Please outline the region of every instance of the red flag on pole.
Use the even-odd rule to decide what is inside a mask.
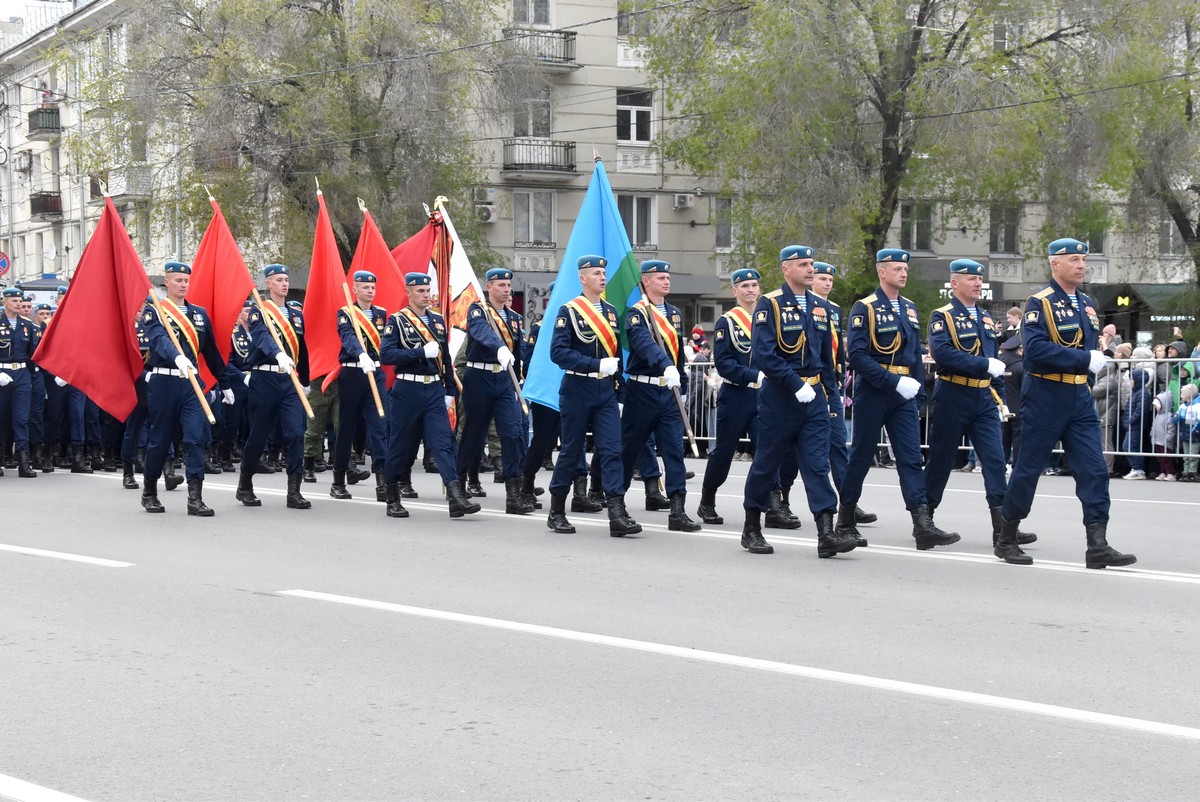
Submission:
[[[135,383],[144,369],[134,325],[151,289],[151,285],[129,236],[110,198],[106,198],[101,218],[82,255],[69,289],[34,355],[34,360],[46,370],[82,391],[100,407],[119,420],[125,420],[137,404]]]
[[[340,367],[339,360],[341,345],[336,319],[338,310],[345,305],[346,278],[322,191],[317,190],[319,208],[304,307],[305,339],[308,351],[311,381],[327,376],[322,386],[326,387],[335,378]]]
[[[209,197],[214,214],[202,238],[194,258],[188,296],[189,301],[205,308],[212,323],[216,343],[223,359],[227,361],[232,345],[232,333],[243,305],[255,285],[216,199]],[[205,387],[211,388],[216,381],[202,359],[199,366],[202,381]]]
[[[402,280],[406,273],[412,272],[429,273],[431,258],[436,236],[436,230],[431,220],[421,230],[391,250],[391,254]],[[407,304],[407,291],[405,290],[403,303],[392,310],[389,306],[389,311],[394,312]]]
[[[392,256],[381,233],[369,212],[364,209],[364,224],[348,274],[348,280],[352,280],[353,273],[362,269],[376,275],[376,294],[374,303],[386,310],[390,315],[407,305],[407,296],[403,276]]]

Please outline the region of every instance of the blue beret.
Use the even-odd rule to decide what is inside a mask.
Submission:
[[[34,306],[34,311],[36,312],[43,311],[51,311],[52,307],[47,303],[39,303]]]
[[[910,255],[907,251],[897,248],[885,248],[877,251],[876,260],[877,263],[888,262],[901,262],[908,263],[910,260]]]
[[[428,273],[414,272],[409,272],[405,274],[405,282],[406,286],[427,286],[431,284],[431,277]]]
[[[1076,239],[1072,238],[1063,238],[1051,242],[1048,247],[1048,253],[1050,256],[1077,253],[1086,255],[1089,251],[1087,244]]]
[[[733,272],[731,276],[731,284],[736,285],[747,280],[759,280],[760,276],[759,272],[751,268],[741,268]]]
[[[22,300],[26,302],[34,302],[34,296],[29,293],[23,293]]]
[[[662,260],[653,259],[644,261],[640,264],[640,271],[642,274],[655,273],[670,273],[671,267],[669,263]]]
[[[191,275],[192,271],[191,266],[186,263],[172,260],[165,263],[164,270],[164,274],[174,274]]]
[[[252,309],[255,305],[255,303],[252,299],[248,299],[243,303],[244,308]]]
[[[607,261],[603,256],[595,255],[585,255],[578,258],[577,263],[577,269],[594,268],[598,267],[603,268],[607,266]]]
[[[829,263],[820,261],[814,261],[814,267],[815,273],[820,274],[837,275],[837,268],[833,265]]]
[[[485,275],[485,281],[488,282],[495,280],[511,280],[513,276],[511,269],[496,267],[488,270]]]
[[[263,270],[264,277],[271,277],[277,275],[289,275],[289,268],[285,265],[276,263],[272,263],[264,267]]]
[[[951,262],[949,266],[949,271],[953,274],[962,274],[983,276],[984,272],[984,266],[980,263],[974,260],[968,259],[958,259]]]
[[[64,294],[67,292],[68,288],[66,285],[58,285],[56,292],[58,294]]]
[[[16,287],[5,287],[2,293],[2,298],[22,298],[22,291]]]
[[[299,300],[287,300],[284,305],[292,309],[300,311],[304,308],[302,304]]]
[[[813,248],[803,245],[790,245],[783,248],[780,252],[779,258],[781,262],[793,259],[813,259],[815,253]]]
[[[356,282],[361,282],[376,283],[377,279],[375,275],[368,271],[360,270],[353,273],[352,280]]]

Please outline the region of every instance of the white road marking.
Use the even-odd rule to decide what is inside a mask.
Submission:
[[[7,551],[26,555],[47,557],[57,559],[115,568],[132,567],[136,564],[126,562],[40,549],[19,546],[0,544],[0,551]]]
[[[985,694],[760,659],[598,634],[411,606],[313,591],[297,589],[278,591],[279,595],[336,603],[432,619],[486,627],[706,662],[752,669],[830,682],[836,682],[887,691],[1075,721],[1160,735],[1200,740],[1200,729],[1154,721]]]
[[[80,798],[40,786],[12,777],[0,774],[0,797],[15,800],[19,802],[85,802]]]

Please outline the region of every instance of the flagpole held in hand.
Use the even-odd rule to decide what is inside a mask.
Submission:
[[[348,286],[342,285],[347,303],[348,313],[353,325],[357,340],[364,354],[368,353],[360,322],[353,310],[354,303]],[[385,418],[385,414],[378,388],[373,375],[367,376],[378,415],[381,419]]]
[[[528,416],[529,412],[528,407],[522,395],[520,382],[513,366],[517,356],[514,352],[514,363],[508,365],[507,372],[513,386],[514,392],[524,414]],[[501,334],[493,315],[489,314],[485,316],[493,332],[500,340],[504,344],[504,339]],[[484,301],[490,308],[490,301],[485,299]],[[516,344],[519,349],[519,342]]]
[[[698,445],[691,427],[683,400],[677,387],[670,387],[673,396],[681,416],[681,420],[694,457],[699,457]],[[653,317],[647,314],[647,323],[652,337],[659,346],[669,355],[670,351],[666,348]],[[645,299],[644,286],[641,293]]]
[[[180,355],[184,354],[169,318],[162,310],[159,299],[151,293],[150,299],[161,322],[172,344]],[[204,392],[198,381],[196,372],[190,371],[185,371],[203,411],[210,424],[216,424],[215,417],[204,396]],[[201,356],[197,354],[197,359]]]
[[[279,335],[275,328],[274,324],[266,319],[267,313],[264,307],[264,302],[256,287],[252,291],[255,302],[264,318],[264,323],[279,350],[287,354]],[[298,397],[308,419],[314,419],[315,416],[294,368],[289,374]]]

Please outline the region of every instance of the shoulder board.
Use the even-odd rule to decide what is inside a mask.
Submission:
[[[1041,299],[1049,297],[1054,294],[1054,288],[1050,286],[1047,286],[1030,297],[1035,298]]]
[[[769,298],[774,298],[780,296],[782,293],[782,288],[778,288],[767,293],[762,297]]]
[[[949,313],[953,311],[953,304],[946,304],[946,305],[939,307],[934,311],[939,312]]]
[[[874,293],[873,293],[860,299],[855,303],[860,303],[864,305],[870,305],[874,300]]]

